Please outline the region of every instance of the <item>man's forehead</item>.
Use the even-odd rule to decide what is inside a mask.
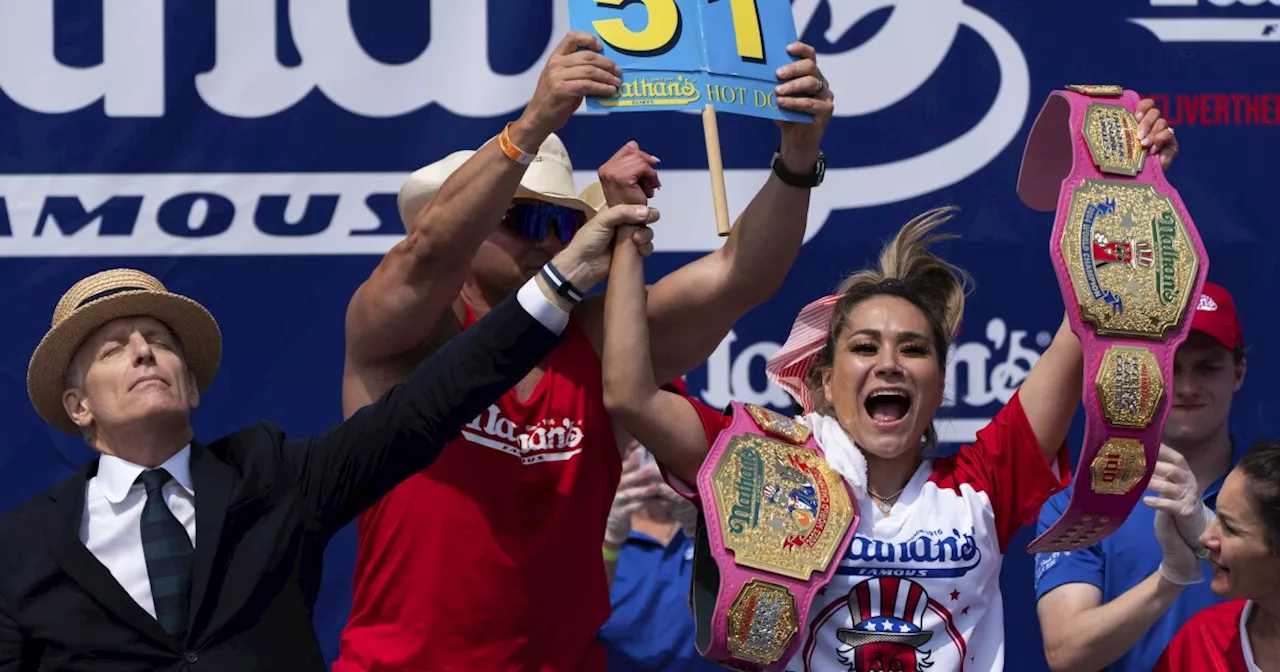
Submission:
[[[135,332],[140,332],[146,335],[161,334],[172,337],[172,333],[168,326],[156,319],[148,316],[128,316],[113,320],[100,327],[88,340],[90,341],[123,337]]]
[[[1193,330],[1188,333],[1188,337],[1179,348],[1175,356],[1179,359],[1186,359],[1199,360],[1220,358],[1231,353],[1217,340],[1202,332]]]

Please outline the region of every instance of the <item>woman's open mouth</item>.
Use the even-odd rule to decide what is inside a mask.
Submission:
[[[902,422],[910,409],[912,401],[910,393],[900,388],[882,388],[871,392],[863,403],[869,417],[877,426],[890,427]]]

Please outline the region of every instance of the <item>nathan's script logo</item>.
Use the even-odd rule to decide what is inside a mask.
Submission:
[[[363,46],[373,39],[353,23],[349,0],[290,0],[284,25],[275,3],[214,0],[214,25],[194,28],[174,18],[174,4],[156,0],[122,0],[102,4],[101,36],[102,60],[89,68],[60,61],[53,37],[59,33],[53,0],[6,2],[0,29],[0,91],[16,105],[41,115],[91,114],[109,146],[136,144],[138,119],[207,116],[233,133],[244,120],[285,125],[299,104],[325,104],[361,118],[360,127],[396,134],[400,117],[437,105],[447,115],[487,121],[516,114],[528,104],[543,64],[569,25],[567,2],[551,2],[548,42],[521,72],[497,71],[489,58],[504,45],[492,44],[501,15],[484,2],[430,2],[430,39],[417,55],[393,64],[377,59]],[[0,256],[239,254],[383,254],[404,236],[394,198],[408,171],[400,165],[369,173],[365,167],[327,172],[229,172],[225,165],[174,168],[167,152],[153,152],[157,165],[127,174],[6,174],[0,178]],[[999,73],[993,97],[956,103],[983,107],[975,123],[954,138],[919,153],[855,167],[828,165],[824,187],[813,192],[805,241],[817,234],[833,212],[904,201],[956,184],[984,168],[1016,138],[1030,106],[1029,70],[1020,45],[1001,24],[962,0],[903,1],[795,0],[791,7],[799,33],[820,51],[824,74],[841,97],[831,131],[838,135],[841,119],[887,111],[917,93],[950,58],[961,29],[987,46],[974,66]],[[714,221],[705,167],[663,169],[664,189],[653,205],[678,209],[684,222]],[[699,96],[701,102],[723,102],[757,94],[734,88],[708,88],[688,77],[635,83],[623,96],[655,103]],[[195,29],[213,34],[211,66],[182,82],[173,45]],[[656,240],[661,252],[708,252],[724,245],[712,226],[672,227]],[[724,170],[728,202],[745,204],[769,175],[768,167]],[[887,7],[892,10],[877,33],[865,40],[845,39],[859,21]],[[488,126],[460,122],[468,134],[450,147],[475,146],[488,139]],[[166,103],[176,98],[189,88],[205,108],[171,110]],[[580,166],[574,176],[580,188],[596,179],[595,166]],[[278,56],[287,40],[297,51],[297,62],[283,64]],[[701,146],[701,127],[688,123],[690,145]]]
[[[1180,321],[1188,305],[1190,288],[1194,285],[1199,266],[1198,252],[1172,201],[1149,186],[1107,180],[1087,180],[1072,193],[1070,212],[1059,243],[1072,280],[1082,317],[1102,333],[1160,338]]]
[[[543,462],[569,460],[580,453],[584,436],[581,422],[567,418],[543,419],[534,424],[521,427],[505,416],[497,405],[490,405],[488,410],[463,427],[462,436],[473,443],[500,451],[519,458],[526,465]]]
[[[638,106],[655,106],[684,105],[698,102],[702,96],[695,79],[683,76],[669,76],[667,77],[641,77],[623,84],[616,98],[601,102],[602,105],[617,107]],[[712,100],[725,98],[725,94],[718,88],[709,89],[709,94],[713,96]],[[735,95],[731,89],[727,95]]]
[[[729,517],[729,527],[734,534],[742,534],[758,526],[761,501],[762,484],[764,477],[764,463],[759,451],[747,446],[738,452],[738,461],[737,476],[734,482],[734,488],[737,498],[731,507]]]
[[[957,577],[967,574],[981,563],[983,553],[976,542],[974,529],[963,531],[954,527],[949,530],[920,530],[904,542],[888,542],[869,538],[859,534],[855,536],[837,572],[842,575],[881,576],[924,578]]]
[[[1259,42],[1280,44],[1280,0],[1149,0],[1150,16],[1128,20],[1146,29],[1162,42]],[[1224,8],[1230,12],[1242,10],[1250,14],[1221,15]],[[1269,16],[1257,17],[1258,11],[1251,8],[1266,8]],[[1214,16],[1205,16],[1211,12]]]

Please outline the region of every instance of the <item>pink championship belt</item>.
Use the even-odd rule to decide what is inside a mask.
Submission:
[[[1072,551],[1088,547],[1121,526],[1141,497],[1154,470],[1166,418],[1172,403],[1174,355],[1189,333],[1191,315],[1207,274],[1208,256],[1178,193],[1166,180],[1157,157],[1148,158],[1138,138],[1135,112],[1140,96],[1116,86],[1073,86],[1051,93],[1034,124],[1025,149],[1017,187],[1021,200],[1036,211],[1057,210],[1050,249],[1071,327],[1083,346],[1086,431],[1067,512],[1027,547],[1030,552]]]
[[[760,406],[732,403],[732,424],[719,434],[696,478],[705,520],[696,543],[691,601],[695,618],[695,642],[700,655],[729,669],[777,672],[796,654],[814,596],[830,581],[851,541],[859,518],[857,506],[842,477],[829,467],[809,430],[793,420]]]

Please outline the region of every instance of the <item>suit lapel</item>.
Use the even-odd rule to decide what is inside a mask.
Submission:
[[[196,634],[196,618],[203,607],[214,562],[216,557],[233,486],[234,472],[230,467],[198,443],[193,442],[191,449],[191,469],[195,492],[196,538],[189,627],[189,640]]]
[[[84,512],[86,482],[96,473],[97,463],[96,458],[73,478],[62,481],[51,494],[56,518],[53,524],[45,527],[45,536],[53,558],[67,575],[105,608],[139,631],[172,648],[176,648],[178,643],[160,626],[159,622],[134,601],[105,566],[85,547],[78,535]]]

